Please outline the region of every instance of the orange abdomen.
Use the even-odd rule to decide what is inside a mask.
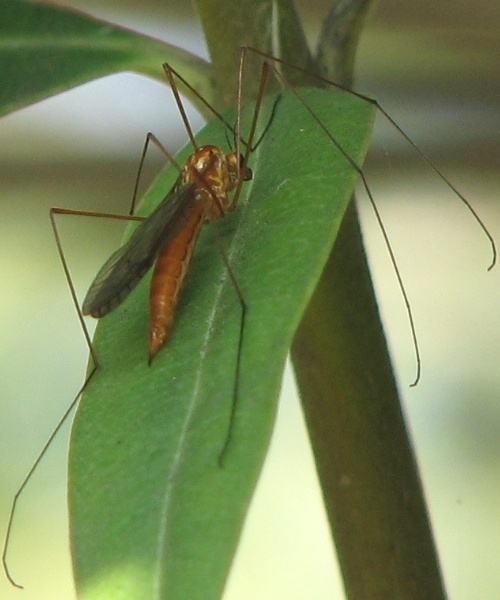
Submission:
[[[150,291],[149,357],[149,363],[167,341],[169,337],[174,317],[174,311],[183,282],[188,269],[199,233],[204,221],[204,208],[202,202],[196,202],[186,220],[177,233],[162,249],[157,259],[152,279]]]

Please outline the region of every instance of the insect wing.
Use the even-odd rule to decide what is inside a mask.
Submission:
[[[151,266],[164,244],[168,242],[176,233],[195,202],[194,185],[190,184],[178,188],[176,184],[155,211],[137,226],[131,238],[112,255],[99,271],[86,295],[82,308],[82,312],[97,317],[103,316],[120,304],[137,284]]]

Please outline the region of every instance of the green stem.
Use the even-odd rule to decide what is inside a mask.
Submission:
[[[349,600],[441,600],[445,597],[419,478],[402,414],[366,262],[355,206],[351,204],[328,264],[295,338],[292,355],[326,507]]]
[[[240,0],[230,3],[217,0],[195,0],[197,11],[201,21],[210,56],[212,67],[212,82],[216,107],[219,110],[236,105],[238,66],[239,53],[242,46],[250,46],[272,54],[272,0]],[[245,101],[255,99],[260,82],[261,60],[253,59],[245,63]],[[228,5],[224,11],[224,4]]]
[[[445,593],[418,472],[406,428],[365,256],[356,208],[353,202],[343,221],[342,227],[325,270],[296,335],[292,350],[292,356],[326,507],[349,600],[444,600]],[[369,0],[354,0],[349,11],[346,0],[336,4],[325,23],[318,53],[327,76],[345,85],[352,82],[355,49]]]

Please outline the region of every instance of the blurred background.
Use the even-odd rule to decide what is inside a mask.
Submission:
[[[490,259],[488,242],[464,207],[398,137],[378,126],[367,171],[410,297],[422,353],[422,378],[418,387],[409,389],[416,368],[403,302],[379,232],[369,208],[361,198],[360,208],[371,265],[427,498],[450,600],[497,597],[500,586],[500,476],[500,420],[498,354],[500,346],[500,323],[495,310],[500,291],[499,269],[486,273]],[[186,139],[165,86],[136,75],[126,74],[98,80],[0,120],[1,195],[0,242],[2,289],[0,300],[0,456],[0,531],[4,531],[13,494],[58,420],[84,379],[87,351],[61,269],[47,215],[50,206],[123,212],[128,209],[145,132],[153,131],[173,150]],[[472,202],[495,238],[500,244],[500,70],[500,5],[497,0],[380,0],[371,14],[358,55],[357,88],[375,97]],[[272,448],[255,497],[224,600],[327,600],[344,598],[291,371],[287,371]],[[74,599],[67,535],[65,468],[69,427],[63,429],[21,500],[15,523],[8,564],[26,589],[17,591],[0,575],[0,597],[7,599]],[[127,0],[78,1],[63,3],[176,44],[207,56],[195,14],[182,1],[143,1],[139,8]],[[121,227],[111,223],[66,219],[60,224],[79,293],[83,294],[100,264],[120,241]],[[298,1],[313,40],[329,2]]]

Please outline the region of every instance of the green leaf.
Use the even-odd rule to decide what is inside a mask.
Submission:
[[[99,77],[126,70],[141,73],[165,82],[162,64],[166,62],[183,73],[205,98],[210,100],[213,88],[209,85],[210,66],[203,60],[177,47],[102,21],[80,13],[54,6],[17,0],[0,0],[0,116]]]
[[[94,343],[101,364],[82,398],[73,428],[69,461],[69,498],[72,545],[77,586],[81,599],[107,598],[214,600],[220,598],[249,503],[269,443],[285,358],[298,323],[319,278],[358,176],[293,94],[284,91],[266,135],[250,159],[255,178],[245,184],[237,210],[221,221],[203,230],[179,305],[172,338],[149,368],[147,364],[148,275],[119,308],[101,320]],[[373,117],[372,107],[356,98],[338,92],[303,89],[300,94],[359,165],[365,153]],[[219,236],[248,306],[241,361],[241,376],[232,438],[222,467],[217,463],[227,435],[233,397],[241,310],[232,284],[214,242],[214,235]],[[145,198],[144,215],[164,198],[177,174],[172,168],[161,174]],[[199,136],[199,143],[214,143],[227,148],[226,135],[219,122],[211,122]],[[262,116],[262,127],[268,121],[272,102],[268,100]]]

